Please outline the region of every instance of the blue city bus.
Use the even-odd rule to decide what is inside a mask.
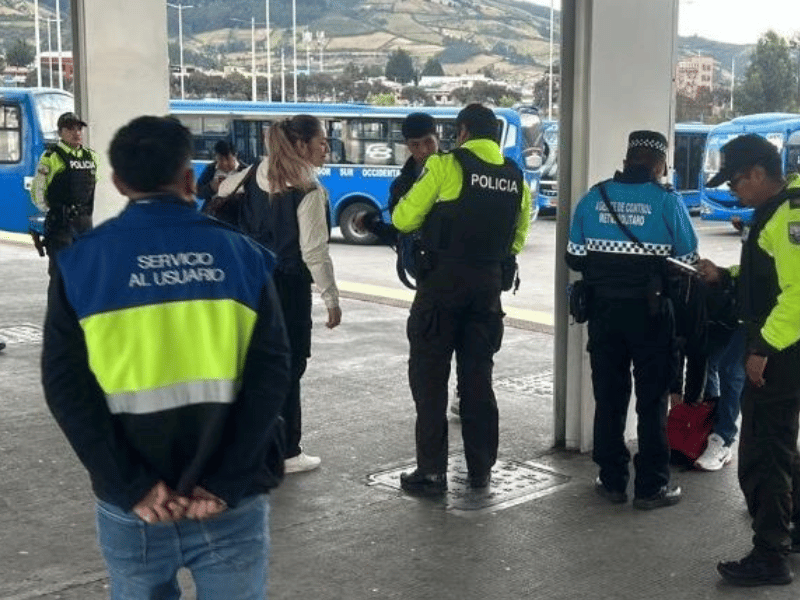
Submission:
[[[38,162],[47,145],[57,142],[57,120],[60,114],[74,109],[72,94],[55,89],[0,88],[0,191],[0,230],[22,233],[29,232],[30,218],[38,212],[31,201],[29,191]]]
[[[800,114],[786,113],[761,113],[739,117],[716,126],[709,132],[704,154],[703,169],[700,182],[701,206],[701,218],[706,220],[729,221],[736,218],[748,223],[754,209],[742,206],[732,194],[725,182],[716,188],[706,188],[705,183],[721,169],[721,157],[720,148],[731,139],[744,134],[754,133],[762,136],[775,145],[781,156],[784,174],[800,170]]]
[[[320,172],[320,180],[329,192],[332,223],[339,227],[344,238],[351,243],[374,243],[375,236],[355,227],[355,216],[364,211],[381,211],[385,220],[389,219],[387,208],[390,184],[410,155],[405,145],[401,130],[401,122],[410,112],[425,111],[436,119],[441,150],[446,151],[454,147],[456,139],[455,119],[461,107],[384,107],[355,104],[279,103],[203,100],[172,100],[169,111],[192,131],[194,138],[195,164],[198,171],[213,158],[213,146],[219,140],[227,140],[235,147],[241,160],[252,164],[265,154],[265,135],[272,122],[301,113],[314,115],[323,123],[330,147],[329,162]],[[495,113],[500,122],[500,144],[505,156],[513,160],[522,168],[534,199],[537,193],[542,157],[541,120],[535,111],[521,111],[497,108]]]
[[[672,184],[683,200],[689,210],[694,212],[700,209],[699,180],[706,138],[712,126],[698,123],[679,123],[675,125]],[[555,214],[558,204],[558,144],[559,138],[558,121],[546,121],[543,124],[544,153],[537,202],[541,216]]]
[[[676,123],[674,131],[674,141],[672,185],[682,198],[688,210],[693,213],[699,211],[701,206],[700,195],[700,180],[704,150],[708,133],[714,126],[700,123]]]

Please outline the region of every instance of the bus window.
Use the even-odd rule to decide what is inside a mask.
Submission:
[[[21,132],[20,109],[19,105],[3,105],[0,109],[0,163],[18,163],[21,159]]]
[[[800,131],[794,131],[789,137],[786,144],[787,156],[786,173],[800,173]]]
[[[391,165],[396,164],[392,147],[389,141],[389,133],[388,120],[382,119],[359,119],[361,120],[350,120],[349,127],[350,138],[345,141],[345,149],[351,161],[371,165]]]
[[[457,139],[457,130],[454,121],[437,121],[436,127],[439,140],[439,147],[441,151],[446,152],[455,148]]]
[[[271,123],[267,121],[241,120],[236,119],[233,123],[233,146],[237,152],[239,159],[243,162],[249,164],[254,164],[258,161],[260,157],[266,155],[265,144],[265,135]]]

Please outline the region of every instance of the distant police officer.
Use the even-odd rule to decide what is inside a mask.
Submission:
[[[739,316],[746,330],[746,383],[741,402],[742,421],[738,471],[739,481],[753,520],[753,549],[743,560],[720,563],[717,568],[724,579],[736,585],[748,586],[791,583],[793,577],[785,553],[800,551],[800,457],[797,449],[800,408],[800,180],[795,174],[787,182],[782,178],[781,159],[775,146],[759,135],[749,134],[734,139],[721,148],[722,169],[707,185],[712,187],[727,181],[730,189],[742,203],[756,208],[751,223],[745,227],[740,266],[725,270],[704,259],[699,266],[709,282],[736,280]]]
[[[649,509],[672,505],[680,500],[681,488],[669,486],[669,450],[666,435],[667,397],[675,370],[673,354],[674,318],[670,301],[666,298],[665,257],[671,257],[688,264],[697,262],[697,239],[687,211],[678,195],[657,183],[666,171],[667,140],[662,134],[651,131],[637,131],[630,134],[624,169],[609,180],[594,186],[580,201],[573,216],[566,259],[570,267],[581,272],[592,297],[588,325],[590,355],[595,402],[593,460],[601,467],[595,488],[597,493],[615,503],[626,503],[630,455],[624,440],[624,431],[631,391],[630,367],[633,362],[638,420],[638,453],[635,458],[634,508]],[[617,218],[639,242],[634,241],[618,223]]]
[[[96,153],[82,145],[82,130],[87,124],[74,113],[68,111],[59,117],[57,123],[59,142],[48,148],[40,159],[32,185],[31,192],[33,201],[40,211],[47,213],[45,221],[45,240],[48,254],[51,258],[50,271],[52,275],[52,259],[58,251],[72,243],[76,236],[91,229],[98,159]]]
[[[417,470],[401,475],[401,488],[412,494],[442,494],[447,489],[448,430],[446,412],[451,358],[455,350],[458,360],[458,386],[461,399],[462,432],[470,486],[484,489],[489,483],[498,448],[498,410],[492,386],[493,356],[500,347],[503,331],[501,303],[502,261],[523,248],[529,227],[531,196],[518,166],[503,157],[497,142],[498,123],[491,109],[473,103],[460,112],[456,120],[458,148],[451,153],[430,155],[418,181],[397,205],[391,219],[400,232],[420,231],[427,258],[406,327],[410,344],[409,381],[417,413],[416,434]]]

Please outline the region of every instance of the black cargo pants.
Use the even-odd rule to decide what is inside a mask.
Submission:
[[[666,301],[660,315],[650,316],[646,298],[594,298],[588,325],[590,358],[595,401],[593,461],[600,467],[600,477],[605,486],[612,491],[624,491],[628,485],[630,453],[625,444],[625,426],[632,389],[631,368],[632,363],[636,397],[638,452],[634,459],[635,469],[634,494],[638,497],[650,497],[669,481],[669,451],[666,429],[668,391],[675,375],[676,357],[674,338],[674,320],[670,302]]]
[[[407,333],[410,345],[409,368],[409,382],[416,409],[416,451],[418,468],[425,474],[442,474],[447,472],[448,440],[447,403],[452,354],[456,353],[462,435],[466,460],[470,476],[482,476],[489,472],[497,459],[499,421],[497,405],[492,386],[493,356],[499,350],[503,334],[501,301],[501,276],[499,263],[477,266],[455,262],[442,262],[424,277],[419,284],[407,324]]]
[[[766,383],[763,387],[756,387],[748,380],[742,397],[741,410],[742,416],[739,454],[738,477],[750,514],[753,518],[753,545],[761,550],[785,552],[790,546],[790,522],[797,524],[800,517],[800,456],[798,452],[798,418],[800,414],[800,344],[796,344],[788,349],[769,357],[764,375]]]

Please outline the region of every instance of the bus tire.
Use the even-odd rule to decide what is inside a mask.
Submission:
[[[347,206],[340,215],[339,224],[342,235],[348,243],[364,245],[374,244],[378,241],[378,237],[368,231],[359,229],[355,225],[356,218],[359,214],[367,212],[375,212],[376,209],[370,204],[360,202],[356,202]]]

